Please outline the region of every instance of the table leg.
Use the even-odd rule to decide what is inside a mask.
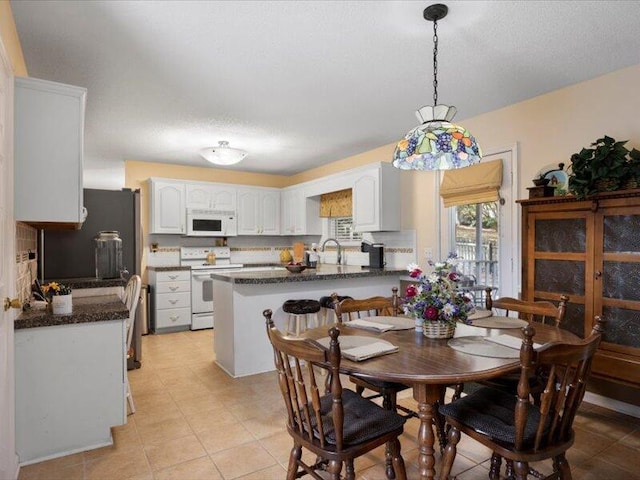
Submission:
[[[421,479],[435,479],[435,468],[434,447],[435,437],[433,432],[433,428],[435,412],[434,407],[440,398],[441,392],[445,387],[437,385],[421,384],[419,385],[414,385],[413,390],[414,399],[418,402],[418,413],[420,420],[420,425],[418,433],[418,444],[419,452],[418,462],[419,474]]]

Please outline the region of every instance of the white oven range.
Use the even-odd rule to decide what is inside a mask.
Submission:
[[[214,327],[213,287],[210,275],[213,271],[230,270],[242,268],[243,264],[231,264],[230,247],[180,247],[180,265],[191,267],[191,274],[192,316],[191,329],[196,330]],[[210,253],[215,254],[215,264],[207,263],[207,258]]]

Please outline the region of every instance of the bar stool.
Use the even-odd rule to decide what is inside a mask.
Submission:
[[[335,311],[334,304],[335,299],[334,296],[336,296],[338,302],[339,302],[345,299],[353,299],[349,296],[338,296],[335,292],[330,296],[324,296],[319,299],[319,302],[321,307],[321,311],[320,315],[321,319],[321,325],[328,325],[328,320],[329,312],[333,312],[333,323],[337,323],[337,319],[335,315]]]
[[[314,326],[318,327],[318,313],[321,307],[318,301],[310,299],[301,299],[295,300],[291,299],[284,302],[282,307],[284,312],[287,313],[287,325],[286,334],[291,335],[293,334],[297,336],[309,327],[308,316],[313,314]],[[305,325],[301,325],[303,321]]]

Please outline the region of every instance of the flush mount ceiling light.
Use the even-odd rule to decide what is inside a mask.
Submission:
[[[247,152],[240,149],[229,147],[229,142],[225,141],[219,141],[219,145],[216,147],[208,147],[200,150],[200,155],[209,162],[218,165],[232,165],[240,162],[247,156]]]
[[[456,112],[456,107],[445,105],[438,105],[437,82],[437,59],[438,47],[437,22],[446,16],[448,12],[448,6],[441,4],[434,4],[425,9],[423,15],[426,20],[433,22],[433,39],[434,43],[433,54],[433,85],[434,89],[433,100],[433,106],[425,106],[416,111],[416,115],[421,125],[413,129],[397,144],[393,156],[393,165],[399,169],[430,170],[445,170],[465,167],[479,162],[482,156],[480,147],[473,136],[464,127],[450,123]]]

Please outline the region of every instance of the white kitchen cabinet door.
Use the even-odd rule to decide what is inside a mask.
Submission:
[[[186,207],[194,209],[220,210],[227,211],[236,211],[236,206],[237,188],[230,186],[210,184],[206,184],[186,183]]]
[[[150,210],[151,225],[150,234],[186,234],[185,221],[186,210],[185,207],[185,184],[181,182],[168,181],[151,179],[150,184],[151,195]]]
[[[319,198],[307,198],[303,188],[290,188],[282,191],[281,196],[282,210],[281,208],[282,222],[281,235],[319,235],[322,233],[321,222],[319,215]]]
[[[237,197],[238,201],[237,221],[238,223],[238,235],[280,235],[280,193],[278,189],[246,188],[239,188]]]
[[[296,211],[295,206],[296,190],[287,189],[281,192],[281,235],[294,235],[296,227]]]
[[[193,209],[210,209],[213,202],[212,195],[212,190],[208,185],[194,184],[186,184],[186,208]]]
[[[261,235],[280,235],[280,191],[273,189],[275,190],[264,191],[262,192],[260,201],[262,221],[261,222]]]
[[[353,213],[354,231],[359,232],[392,231],[400,231],[400,183],[399,170],[387,163],[381,163],[378,168],[364,171],[356,177],[353,186]]]
[[[33,224],[60,223],[80,224],[84,220],[82,176],[84,124],[86,89],[37,79],[15,77],[14,136],[14,192],[15,220]]]

